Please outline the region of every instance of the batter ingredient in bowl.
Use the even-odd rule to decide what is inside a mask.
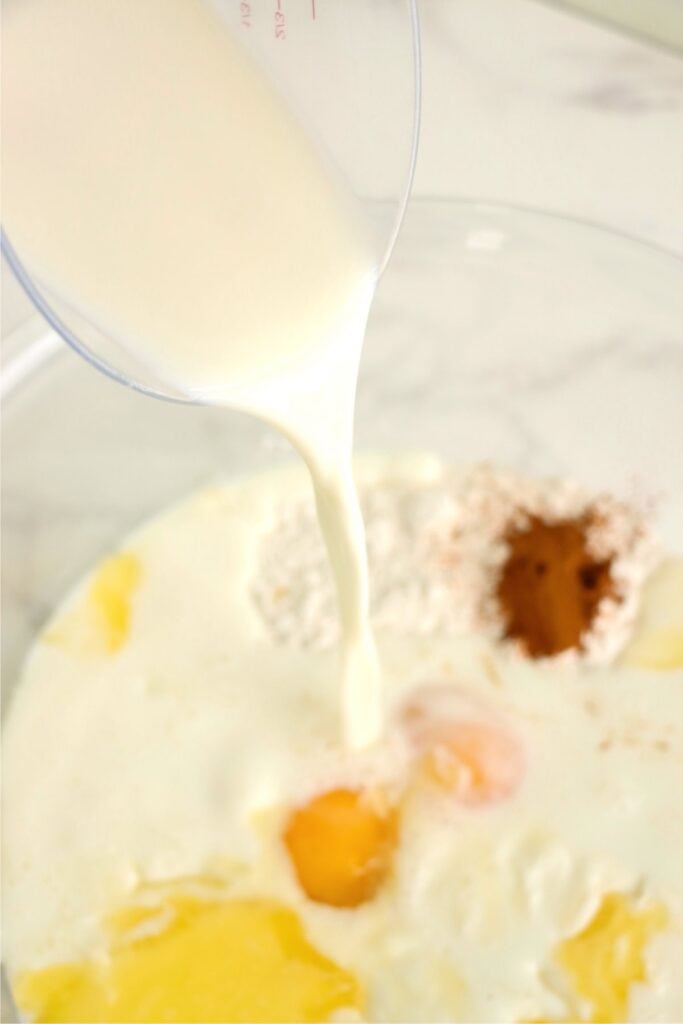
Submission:
[[[612,499],[597,498],[563,482],[534,481],[488,468],[454,471],[429,457],[359,461],[356,473],[368,521],[373,578],[379,583],[373,613],[385,683],[387,728],[384,742],[359,752],[339,746],[334,648],[321,641],[332,592],[305,472],[289,469],[199,493],[142,528],[71,594],[35,644],[9,716],[5,742],[5,949],[11,981],[23,1009],[37,1020],[300,1020],[635,1021],[676,1019],[683,1004],[683,883],[680,870],[683,829],[678,807],[683,777],[683,659],[653,659],[659,633],[683,632],[681,560],[659,556],[640,513]],[[588,506],[603,511],[602,540],[622,597],[605,618],[599,665],[582,649],[538,659],[505,639],[504,621],[481,617],[511,550],[505,540],[511,508],[563,522]],[[299,558],[316,604],[305,605],[306,639],[292,627]],[[499,495],[486,517],[471,514],[485,493]],[[485,563],[493,523],[502,546]],[[275,573],[274,549],[282,540],[282,567]],[[513,501],[500,508],[501,480]]]
[[[599,558],[591,551],[589,539],[595,525],[589,513],[577,518],[549,522],[538,516],[531,516],[521,525],[509,525],[504,538],[508,551],[496,590],[504,620],[505,637],[518,641],[529,655],[535,657],[550,656],[569,649],[579,649],[601,606],[618,603],[620,599],[611,572],[613,557]]]
[[[110,929],[112,952],[108,962],[88,962],[76,965],[59,965],[17,980],[17,999],[30,1010],[47,1015],[49,1020],[142,1022],[181,1021],[284,1021],[325,1020],[338,1008],[360,1006],[360,988],[353,977],[319,954],[307,941],[295,913],[269,901],[220,899],[205,893],[198,897],[179,891],[155,905],[131,908],[117,916]]]
[[[597,664],[610,662],[626,642],[637,610],[641,583],[658,557],[643,513],[607,495],[595,497],[569,481],[537,480],[482,464],[466,471],[450,472],[450,486],[401,487],[394,483],[366,491],[361,498],[373,586],[371,613],[376,628],[422,633],[480,631],[494,639],[509,638],[533,657],[561,654]],[[284,509],[261,554],[261,570],[253,584],[254,597],[273,639],[293,646],[321,648],[337,642],[338,626],[333,590],[322,545],[310,541],[316,530],[311,503],[292,503]]]

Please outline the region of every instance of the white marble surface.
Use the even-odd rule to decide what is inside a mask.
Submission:
[[[683,59],[535,0],[421,0],[424,88],[422,139],[414,192],[416,196],[471,197],[509,201],[592,219],[683,252]],[[2,334],[7,335],[31,310],[3,265]]]
[[[683,252],[683,59],[534,0],[426,0],[421,4],[424,46],[423,130],[416,194],[479,197],[527,204],[592,219]]]

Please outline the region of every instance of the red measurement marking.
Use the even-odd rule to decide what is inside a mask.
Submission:
[[[286,22],[285,15],[282,9],[282,0],[276,0],[276,9],[274,15],[274,34],[276,39],[283,40],[286,38]]]
[[[317,19],[316,18],[316,0],[311,0],[311,15],[313,20]]]
[[[251,4],[246,0],[242,0],[239,5],[240,15],[240,20],[242,27],[251,28]]]

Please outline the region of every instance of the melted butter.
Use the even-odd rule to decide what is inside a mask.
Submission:
[[[677,558],[665,561],[647,582],[644,590],[641,617],[633,637],[624,654],[623,660],[626,665],[662,671],[668,671],[683,667],[683,559]]]
[[[644,668],[665,671],[683,667],[683,628],[668,627],[645,630],[631,644],[624,660],[626,664]]]
[[[590,1020],[598,1024],[627,1020],[630,987],[633,983],[646,981],[646,970],[643,956],[646,944],[655,933],[665,928],[668,915],[663,905],[655,905],[642,909],[634,909],[628,897],[619,893],[612,893],[605,896],[596,914],[583,930],[561,943],[555,952],[555,957],[570,979],[573,991],[590,1006]]]
[[[44,641],[63,647],[73,654],[113,654],[120,650],[127,641],[130,629],[132,599],[141,577],[140,562],[132,553],[121,553],[105,559],[99,566],[91,580],[83,603],[44,634]]]
[[[19,976],[15,991],[18,1005],[38,1022],[130,1022],[321,1021],[340,1008],[362,1009],[361,991],[354,977],[316,951],[307,940],[297,916],[287,908],[274,902],[209,900],[176,893],[154,907],[128,907],[110,920],[112,942],[108,960],[56,965]]]

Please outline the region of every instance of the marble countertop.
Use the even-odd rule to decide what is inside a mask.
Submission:
[[[559,211],[594,220],[683,253],[683,60],[667,52],[536,0],[421,0],[424,93],[421,144],[414,193],[418,197],[467,197],[491,199]],[[30,306],[3,265],[2,334],[7,335],[30,314]]]
[[[533,0],[422,0],[424,68],[423,130],[415,194],[487,198],[560,211],[599,222],[683,253],[683,59],[588,20]]]

